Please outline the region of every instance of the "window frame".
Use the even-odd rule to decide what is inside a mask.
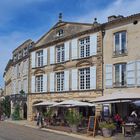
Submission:
[[[86,37],[81,38],[78,40],[79,48],[79,58],[85,58],[90,56],[90,36],[86,36]]]
[[[35,91],[41,93],[39,92],[43,92],[43,75],[38,75],[36,76],[35,77]]]
[[[115,32],[113,35],[114,39],[113,37],[114,47],[113,55],[117,56],[120,55],[127,54],[127,31],[125,30],[121,30],[123,31]],[[125,45],[124,46],[126,47],[122,48],[123,47],[122,44],[123,40],[122,39],[123,33],[125,33]],[[116,41],[116,40],[116,35],[119,35],[119,39],[118,42],[119,40],[118,46],[118,50],[116,46],[117,46]]]
[[[56,52],[56,63],[63,63],[65,60],[65,48],[64,44],[63,44],[56,46],[56,50],[55,48]],[[59,53],[60,54],[58,54],[58,53]],[[58,56],[59,55],[59,58]]]
[[[44,58],[43,54],[43,50],[40,50],[36,52],[36,67],[42,67],[44,62],[43,61],[43,56]]]
[[[86,68],[81,68],[78,70],[79,84],[79,90],[89,90],[90,88],[90,83],[91,85],[90,80],[90,76],[91,72],[90,71],[90,67],[84,67]],[[83,70],[83,74],[81,74],[82,72]],[[81,79],[83,76],[83,80]],[[83,86],[83,87],[82,88],[82,86]]]
[[[62,72],[57,72],[55,73],[56,85],[56,91],[59,92],[64,91],[64,81],[65,83],[64,79],[65,81],[65,76],[64,71],[60,71]]]

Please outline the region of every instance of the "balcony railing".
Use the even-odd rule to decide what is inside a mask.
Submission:
[[[126,81],[121,81],[123,82],[115,82],[113,83],[113,87],[117,87],[115,88],[120,87],[126,87],[127,85]]]
[[[126,55],[128,53],[127,50],[128,49],[123,49],[121,50],[116,50],[113,52],[113,56],[115,56]]]

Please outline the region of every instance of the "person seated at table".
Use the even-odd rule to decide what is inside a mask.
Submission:
[[[116,123],[117,130],[120,130],[122,121],[122,119],[118,113],[114,116],[114,119]]]

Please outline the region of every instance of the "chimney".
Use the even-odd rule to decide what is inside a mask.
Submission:
[[[108,17],[108,22],[110,22],[116,19],[116,16],[114,15]]]

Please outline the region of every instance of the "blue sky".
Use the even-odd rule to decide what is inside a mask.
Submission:
[[[107,17],[114,14],[117,15],[122,15],[126,16],[140,12],[140,1],[138,0],[5,0],[1,0],[0,3],[0,85],[3,86],[4,84],[3,79],[3,75],[4,69],[8,61],[12,56],[12,51],[26,40],[29,39],[36,41],[54,25],[58,20],[58,15],[61,11],[63,14],[63,20],[66,21],[85,22],[92,23],[95,17],[97,17],[98,21],[98,22],[102,23],[107,21]]]

